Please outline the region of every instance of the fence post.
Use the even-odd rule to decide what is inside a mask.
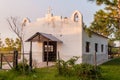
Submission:
[[[18,51],[16,50],[14,50],[13,57],[13,67],[16,68],[17,68],[18,64]]]
[[[13,53],[13,67],[15,67],[16,66],[15,61],[15,50]]]
[[[3,54],[0,54],[1,60],[0,69],[2,69],[2,65],[3,59]]]
[[[60,59],[59,50],[58,52],[58,63],[59,75],[60,73]]]
[[[15,51],[15,56],[16,68],[18,67],[18,51]]]

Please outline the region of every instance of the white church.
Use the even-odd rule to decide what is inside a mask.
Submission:
[[[45,16],[45,17],[37,19],[35,22],[30,22],[28,18],[24,19],[26,21],[26,25],[24,27],[24,39],[25,57],[27,59],[29,59],[29,55],[25,55],[30,52],[30,42],[32,42],[32,59],[36,61],[37,63],[49,61],[50,62],[55,62],[58,58],[58,51],[59,53],[60,59],[67,60],[73,57],[74,56],[78,56],[79,58],[77,62],[78,63],[87,63],[94,64],[94,60],[95,54],[96,51],[97,63],[98,64],[100,64],[108,60],[108,49],[107,51],[108,42],[107,40],[108,38],[93,32],[92,33],[91,37],[89,37],[85,30],[85,29],[83,26],[83,19],[82,15],[78,10],[74,11],[70,17],[54,16],[49,10],[48,12]]]

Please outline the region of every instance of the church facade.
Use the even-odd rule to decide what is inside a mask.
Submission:
[[[38,20],[34,22],[30,22],[27,18],[25,19],[24,19],[26,23],[26,26],[24,26],[24,44],[25,58],[28,59],[29,59],[29,55],[25,55],[30,52],[30,42],[32,42],[32,57],[37,63],[42,62],[46,62],[47,60],[50,62],[54,62],[56,61],[58,57],[58,52],[60,57],[60,58],[64,60],[67,60],[73,57],[74,56],[78,56],[79,58],[77,62],[78,63],[87,63],[94,64],[95,54],[96,53],[97,64],[100,64],[108,60],[108,53],[107,49],[108,43],[107,38],[101,35],[97,34],[93,32],[91,36],[92,37],[89,37],[83,26],[83,19],[82,14],[78,11],[77,10],[72,13],[71,17],[54,16],[52,13],[48,12],[45,16],[45,17],[37,19]]]

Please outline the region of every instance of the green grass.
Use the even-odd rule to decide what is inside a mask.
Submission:
[[[103,71],[102,73],[104,80],[120,80],[120,58],[115,58],[117,59],[114,59],[108,62],[101,65],[101,67]]]
[[[51,67],[49,68],[36,69],[35,72],[32,73],[28,75],[19,74],[18,72],[8,71],[9,72],[1,71],[0,72],[0,80],[77,80],[77,78],[72,76],[70,77],[65,76],[67,77],[63,76],[61,76],[57,74],[57,71],[55,67]]]
[[[0,70],[0,80],[78,80],[77,77],[73,76],[69,77],[68,76],[64,77],[66,76],[61,76],[57,74],[57,71],[55,67],[49,67],[51,68],[46,68],[36,69],[35,72],[32,73],[28,75],[24,75],[17,72],[11,71],[6,71]],[[102,73],[103,79],[101,80],[120,80],[120,58],[115,58],[117,59],[114,59],[99,66],[102,68]]]

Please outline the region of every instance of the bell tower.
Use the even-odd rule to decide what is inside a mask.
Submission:
[[[51,13],[52,9],[51,7],[50,7],[48,7],[47,11],[46,18],[50,18],[54,15]]]
[[[82,23],[82,14],[77,10],[75,11],[74,11],[71,17],[72,21]]]

